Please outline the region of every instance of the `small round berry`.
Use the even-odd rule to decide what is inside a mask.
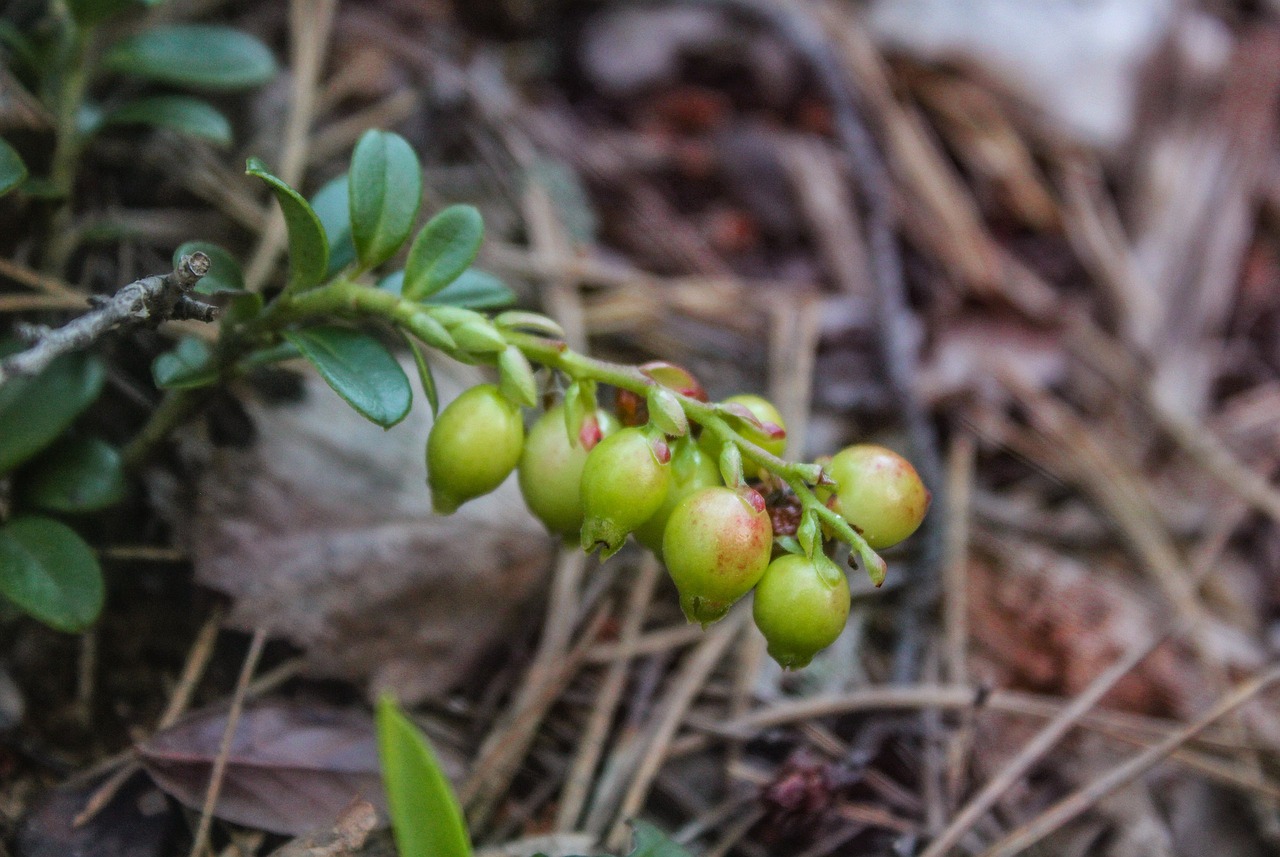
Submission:
[[[580,487],[584,518],[581,534],[581,546],[589,553],[600,546],[606,558],[618,550],[628,534],[645,522],[660,508],[666,496],[671,477],[670,450],[661,434],[639,427],[628,427],[603,439],[589,454],[582,471]]]
[[[862,535],[873,549],[887,548],[907,538],[919,527],[929,507],[931,496],[911,463],[893,451],[879,445],[861,444],[848,447],[833,456],[825,470],[837,483],[830,506]]]
[[[430,431],[426,452],[428,475],[433,507],[439,514],[452,514],[462,503],[495,490],[514,469],[521,455],[524,433],[520,409],[501,394],[495,385],[485,384],[468,389],[441,411]]]
[[[517,472],[521,491],[528,508],[551,532],[565,536],[578,534],[584,519],[581,495],[581,475],[590,450],[601,436],[608,436],[618,429],[618,422],[607,410],[597,410],[594,425],[599,432],[590,432],[591,447],[581,438],[571,445],[564,414],[564,404],[560,403],[548,410],[534,422],[525,441]]]
[[[681,501],[672,512],[664,532],[663,555],[668,570],[679,591],[682,609],[688,619],[705,625],[722,618],[732,605],[755,586],[768,565],[773,541],[772,528],[763,497],[747,487],[740,491],[725,487],[711,487],[700,490]]]
[[[850,609],[850,591],[846,576],[826,555],[816,551],[811,559],[802,555],[786,554],[774,560],[768,567],[756,588],[753,606],[753,620],[766,639],[769,654],[785,669],[797,669],[807,665],[815,654],[833,643],[844,629]]]
[[[654,552],[661,555],[664,532],[672,511],[683,499],[701,489],[721,485],[722,481],[717,461],[687,436],[679,439],[672,445],[671,480],[667,495],[661,507],[635,531],[636,540]]]

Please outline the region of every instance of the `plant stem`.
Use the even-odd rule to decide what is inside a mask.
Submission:
[[[206,397],[206,390],[171,390],[166,394],[139,433],[123,450],[122,457],[125,469],[134,471],[146,461],[154,447],[158,444],[175,428],[196,412]]]
[[[65,24],[71,31],[70,42],[61,80],[57,92],[55,110],[55,147],[51,158],[49,178],[58,198],[57,206],[50,217],[50,235],[45,260],[45,271],[61,274],[77,242],[71,227],[73,210],[72,203],[82,145],[78,122],[89,77],[87,62],[92,29],[80,27],[67,12]]]

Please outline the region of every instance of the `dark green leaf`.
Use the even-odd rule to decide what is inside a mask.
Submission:
[[[331,277],[355,260],[356,253],[353,241],[347,175],[343,174],[322,186],[312,198],[311,205],[318,217],[326,234],[330,251],[330,255],[325,278]]]
[[[0,196],[7,194],[21,184],[27,177],[27,169],[19,154],[4,140],[0,138]]]
[[[324,228],[315,212],[296,190],[269,172],[261,161],[252,157],[247,163],[246,173],[261,179],[272,189],[282,210],[287,228],[291,270],[289,289],[306,288],[320,283],[328,269],[329,247]]]
[[[418,372],[424,394],[428,401],[433,417],[439,414],[438,395],[433,374],[422,350],[417,341],[409,334],[401,330],[403,338],[409,347],[414,359]]]
[[[116,15],[134,5],[133,0],[67,0],[67,6],[78,23],[84,26],[91,26],[102,22]]]
[[[106,66],[111,70],[170,84],[216,90],[233,90],[255,86],[272,79],[277,69],[273,55],[263,43],[247,33],[225,26],[174,24],[149,28],[116,44],[107,55]]]
[[[515,294],[494,275],[473,268],[466,271],[445,288],[431,296],[431,303],[462,307],[473,309],[495,309],[512,305],[516,298]]]
[[[388,695],[379,700],[376,717],[380,760],[397,847],[401,857],[470,857],[472,851],[462,814],[451,786],[426,739]]]
[[[209,242],[193,241],[182,244],[175,250],[172,260],[175,269],[179,266],[183,257],[198,252],[202,252],[209,257],[211,263],[209,271],[196,285],[193,291],[199,294],[212,294],[225,292],[240,293],[246,291],[242,272],[238,262],[230,253],[218,245]]]
[[[140,124],[165,128],[224,147],[232,143],[231,125],[225,116],[207,102],[190,96],[167,95],[143,98],[128,103],[106,114],[102,121],[108,125]]]
[[[202,340],[194,337],[185,337],[171,350],[158,356],[152,366],[153,379],[158,387],[165,389],[192,389],[210,385],[218,381],[220,373],[210,346]]]
[[[398,135],[378,130],[370,130],[361,137],[354,151],[349,176],[350,219],[354,242],[363,270],[373,269],[389,259],[408,238],[415,222],[422,197],[422,172],[417,156],[408,142]]]
[[[376,424],[389,429],[408,414],[412,400],[412,391],[407,377],[397,361],[377,339],[358,331],[343,327],[325,326],[284,334],[316,368],[328,384],[357,411]]]
[[[255,292],[241,292],[233,295],[226,305],[222,315],[222,322],[224,326],[233,326],[255,318],[262,310],[264,306],[264,301],[261,295]]]
[[[0,386],[0,474],[6,473],[55,441],[99,395],[105,375],[102,363],[90,355],[78,353],[59,357],[37,376],[13,378]],[[0,356],[18,350],[15,344],[0,349]]]
[[[671,840],[668,836],[648,822],[637,820],[631,822],[634,832],[634,849],[628,857],[693,857],[688,851]]]
[[[0,530],[0,593],[37,619],[60,631],[79,632],[91,626],[101,612],[104,589],[100,568],[92,551],[72,529],[57,521],[40,517],[25,517],[12,520]]]
[[[115,448],[98,438],[87,437],[61,441],[51,448],[34,463],[33,467],[22,474],[22,497],[25,504],[51,511],[70,513],[97,511],[118,503],[125,495],[126,485],[121,456]]]
[[[414,300],[422,300],[434,294],[459,278],[475,259],[483,239],[483,221],[478,210],[471,205],[454,205],[442,211],[430,220],[414,240],[407,262],[405,272],[404,296]]]
[[[281,361],[294,359],[303,356],[297,347],[288,341],[254,351],[239,361],[238,365],[246,369],[269,365]]]

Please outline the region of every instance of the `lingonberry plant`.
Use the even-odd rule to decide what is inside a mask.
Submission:
[[[876,551],[910,536],[925,516],[930,496],[908,461],[880,447],[852,446],[826,464],[784,461],[786,432],[775,406],[756,396],[737,396],[715,404],[688,372],[668,363],[622,366],[570,350],[559,327],[545,316],[523,311],[482,312],[508,302],[512,294],[494,278],[471,267],[483,238],[480,214],[470,206],[452,206],[433,216],[411,241],[403,271],[379,271],[409,240],[418,216],[423,181],[417,157],[405,139],[371,130],[357,143],[347,178],[322,190],[313,205],[254,159],[246,171],[269,186],[284,213],[290,250],[288,283],[269,301],[243,290],[229,298],[215,345],[188,338],[154,362],[155,381],[171,392],[125,458],[134,459],[191,410],[203,388],[280,359],[301,356],[360,414],[388,429],[409,413],[413,395],[406,373],[375,331],[397,334],[411,350],[429,405],[437,411],[435,385],[424,347],[467,363],[496,367],[497,383],[474,386],[438,413],[425,446],[433,508],[444,515],[499,486],[517,467],[526,503],[552,532],[578,541],[585,551],[613,555],[631,533],[664,558],[689,619],[706,625],[721,618],[744,595],[759,586],[754,614],[774,656],[785,667],[800,667],[839,635],[849,608],[848,580],[826,554],[828,540],[843,541],[878,586],[886,568]],[[794,528],[776,528],[765,496],[798,513]],[[234,262],[219,255],[207,275],[235,285]],[[619,418],[600,406],[598,387],[614,388]],[[522,409],[551,404],[525,435]]]

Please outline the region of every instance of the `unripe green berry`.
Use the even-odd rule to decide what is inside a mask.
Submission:
[[[829,506],[859,531],[872,549],[887,548],[907,538],[919,527],[929,507],[931,497],[911,463],[893,451],[881,446],[870,444],[860,444],[845,448],[835,455],[824,469],[838,484]]]
[[[763,498],[751,488],[739,491],[726,487],[711,487],[700,490],[681,501],[672,512],[664,533],[663,554],[668,570],[679,591],[682,609],[688,619],[706,625],[724,616],[732,605],[755,586],[768,565],[773,541],[772,527]]]
[[[786,449],[785,425],[780,413],[774,405],[762,397],[751,394],[741,394],[727,397],[721,405],[742,405],[764,425],[772,424],[785,433],[780,437],[775,437],[748,426],[735,426],[743,436],[771,454],[781,457]],[[720,441],[710,432],[704,432],[700,439],[704,450],[715,457],[720,454]],[[747,477],[763,478],[766,471],[747,461]]]
[[[588,454],[580,481],[584,520],[581,532],[581,545],[588,553],[600,546],[606,559],[618,550],[628,534],[645,522],[660,508],[667,493],[671,477],[670,450],[661,434],[638,427],[628,427],[605,438]]]
[[[683,499],[701,489],[721,485],[722,481],[716,458],[709,455],[688,436],[679,439],[672,445],[671,481],[666,498],[656,513],[634,531],[636,538],[641,544],[660,555],[662,550],[663,535],[672,511]]]
[[[433,507],[439,514],[452,514],[463,502],[494,491],[513,470],[521,455],[524,433],[520,409],[501,394],[496,385],[484,384],[468,389],[441,411],[430,431],[426,453],[428,477]]]
[[[753,606],[753,619],[767,641],[768,653],[784,668],[797,669],[807,665],[815,654],[833,643],[844,629],[850,608],[850,590],[846,575],[824,554],[817,552],[812,558],[788,553],[771,562],[756,588]]]
[[[518,480],[523,497],[531,512],[542,521],[551,532],[561,535],[576,535],[582,527],[584,515],[581,494],[581,478],[590,449],[581,441],[571,444],[566,427],[564,405],[560,402],[535,421],[525,441],[518,468]],[[602,435],[608,436],[618,429],[618,420],[602,409],[596,411],[596,423]]]

